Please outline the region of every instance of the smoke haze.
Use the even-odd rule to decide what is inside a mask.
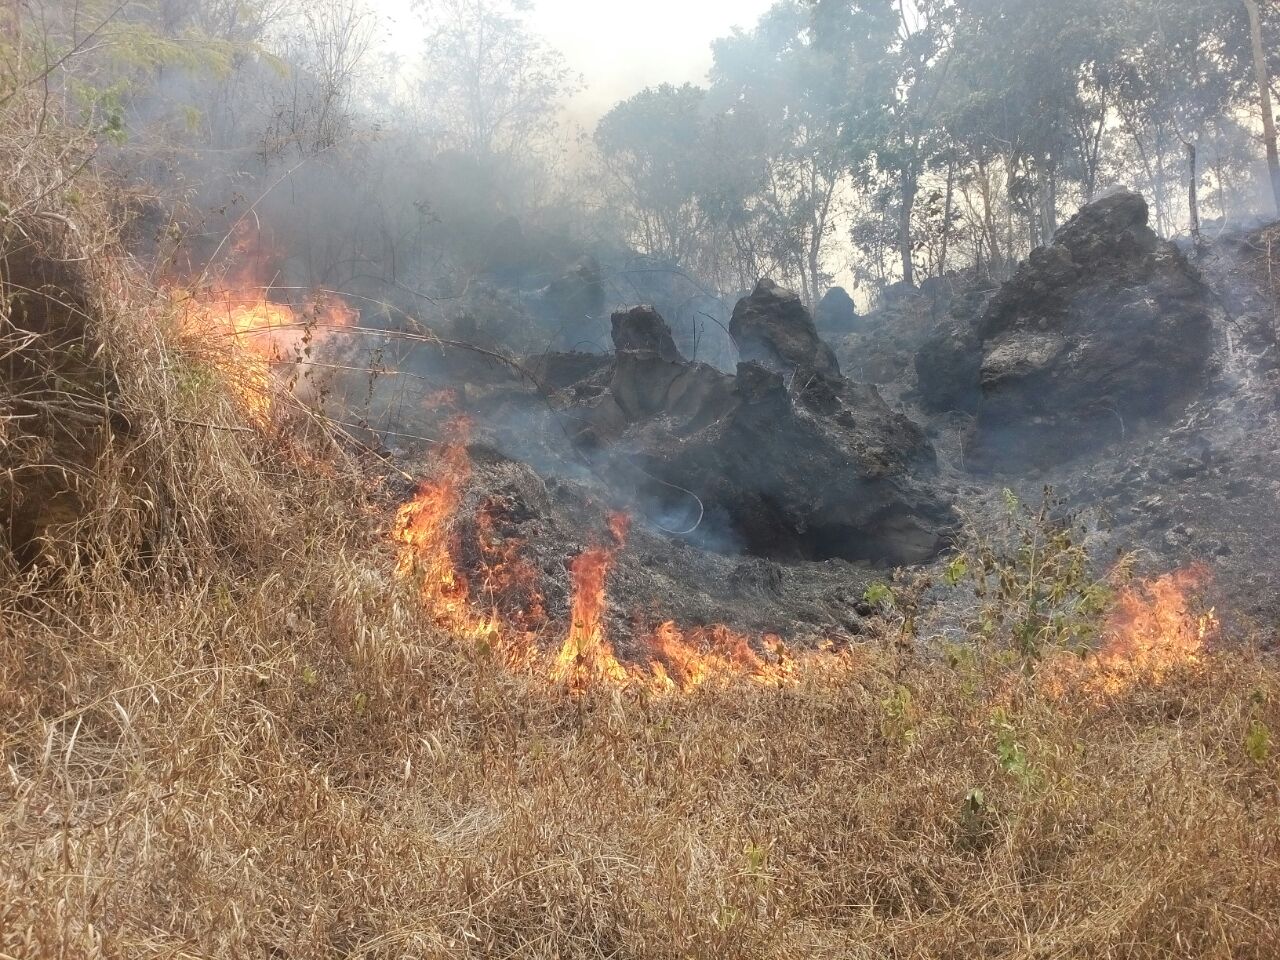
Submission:
[[[704,82],[712,63],[712,43],[735,28],[748,28],[772,5],[770,0],[700,0],[692,4],[678,0],[656,0],[638,5],[586,0],[541,0],[528,12],[527,21],[532,31],[547,39],[565,55],[569,67],[583,77],[584,88],[568,106],[570,115],[583,122],[592,122],[609,110],[613,103],[645,87],[662,83]],[[387,48],[410,64],[424,56],[425,38],[412,0],[393,0],[378,7],[387,22],[385,40]]]

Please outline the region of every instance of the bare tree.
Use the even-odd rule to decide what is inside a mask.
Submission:
[[[1260,96],[1264,134],[1273,197],[1278,214],[1280,211],[1280,150],[1277,145],[1277,134],[1270,90],[1269,74],[1263,41],[1261,17],[1258,0],[1243,0],[1250,20],[1253,59]]]
[[[430,121],[447,144],[481,159],[512,158],[536,148],[555,131],[558,104],[578,87],[561,54],[530,32],[521,15],[525,6],[511,0],[435,0],[429,4],[420,4],[430,32],[422,97]]]
[[[275,106],[275,121],[267,142],[267,153],[278,153],[292,146],[304,154],[328,150],[343,139],[351,127],[353,90],[359,66],[368,53],[372,42],[373,20],[361,0],[313,0],[301,8],[283,43],[283,54],[289,66],[289,81],[281,102]]]

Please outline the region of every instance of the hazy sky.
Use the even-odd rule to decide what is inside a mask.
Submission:
[[[573,104],[574,112],[587,119],[599,116],[617,100],[649,85],[664,82],[702,81],[711,63],[710,42],[729,33],[734,26],[751,27],[774,0],[536,0],[528,19],[534,30],[565,55],[572,69],[584,76],[586,88]],[[392,33],[396,47],[405,55],[420,55],[421,47],[409,9],[412,0],[392,0],[375,5],[396,23]]]

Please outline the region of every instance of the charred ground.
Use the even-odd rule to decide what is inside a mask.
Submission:
[[[924,291],[897,289],[880,312],[839,321],[857,333],[819,328],[795,295],[765,280],[736,306],[728,330],[741,354],[731,373],[684,358],[662,316],[642,305],[612,316],[612,353],[546,352],[521,358],[499,343],[479,352],[446,334],[416,366],[422,379],[415,402],[400,401],[391,432],[472,444],[473,471],[459,519],[461,557],[479,559],[471,516],[490,498],[503,504],[489,533],[519,545],[539,572],[553,622],[569,617],[568,561],[583,551],[609,511],[628,511],[637,523],[609,578],[610,618],[619,646],[669,620],[699,627],[722,623],[753,635],[777,634],[801,643],[864,634],[868,586],[904,566],[936,580],[965,518],[998,518],[1010,489],[1024,502],[1038,502],[1049,488],[1059,522],[1082,525],[1100,574],[1122,554],[1137,550],[1140,568],[1154,573],[1204,561],[1214,570],[1222,613],[1263,631],[1275,610],[1270,529],[1275,467],[1274,296],[1267,270],[1269,229],[1225,236],[1199,251],[1184,251],[1151,233],[1143,198],[1123,191],[1087,207],[1006,283],[957,275]],[[399,469],[408,476],[431,475],[431,446],[399,438]],[[459,416],[468,422],[465,440],[454,435]]]

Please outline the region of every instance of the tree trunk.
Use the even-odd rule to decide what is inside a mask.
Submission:
[[[914,205],[918,191],[918,183],[914,171],[904,164],[901,172],[902,186],[902,198],[899,227],[899,249],[904,284],[914,285],[915,277],[913,258],[912,229],[912,220]]]
[[[954,203],[954,193],[955,171],[956,164],[954,154],[948,158],[948,170],[944,208],[944,218],[939,265],[939,277],[946,278],[951,223]]]
[[[1217,186],[1219,212],[1224,224],[1230,223],[1231,213],[1224,170],[1223,153],[1221,146],[1222,138],[1219,131],[1217,138],[1217,146],[1215,150],[1214,173]]]
[[[1261,19],[1258,0],[1243,0],[1249,15],[1255,71],[1260,94],[1264,134],[1272,192],[1277,212],[1280,213],[1280,150],[1277,145],[1277,134],[1270,90],[1269,75],[1263,41]]]
[[[1188,197],[1191,235],[1195,246],[1199,250],[1201,243],[1201,229],[1198,194],[1197,146],[1193,143],[1187,143],[1188,177]]]
[[[1053,166],[1049,162],[1041,175],[1039,184],[1040,226],[1040,243],[1045,246],[1050,243],[1057,228],[1056,199],[1056,191],[1053,178]]]

